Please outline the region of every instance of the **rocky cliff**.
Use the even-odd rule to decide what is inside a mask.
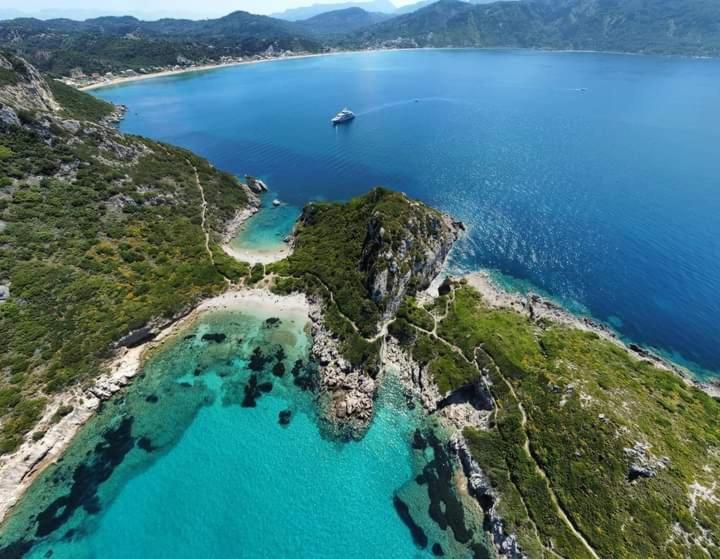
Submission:
[[[462,223],[453,220],[448,216],[428,209],[417,202],[408,201],[408,216],[400,222],[378,210],[374,211],[368,222],[359,270],[366,274],[366,286],[371,297],[384,312],[383,317],[386,321],[396,313],[405,295],[414,295],[417,291],[426,289],[439,273],[453,245],[463,227]]]
[[[304,210],[295,231],[294,252],[289,261],[289,270],[294,279],[279,287],[289,289],[302,289],[311,293],[316,301],[313,313],[313,355],[320,366],[319,399],[330,429],[338,436],[362,437],[373,415],[373,402],[382,368],[381,362],[387,325],[392,319],[406,296],[428,286],[439,272],[462,228],[461,223],[400,193],[377,188],[344,204],[309,204]]]
[[[61,108],[53,96],[47,83],[36,69],[20,58],[0,51],[0,104],[12,107],[17,110],[32,110],[50,112],[58,112]]]

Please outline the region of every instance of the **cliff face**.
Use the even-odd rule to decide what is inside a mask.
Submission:
[[[54,98],[47,83],[36,69],[18,57],[0,52],[0,103],[18,110],[30,110],[50,112],[56,112],[60,110],[60,106]]]
[[[405,296],[426,289],[439,273],[449,253],[463,226],[446,215],[429,210],[418,203],[408,201],[408,216],[400,223],[388,218],[382,211],[375,211],[369,220],[359,269],[367,275],[366,286],[371,298],[384,312],[383,317],[386,321],[396,313]]]

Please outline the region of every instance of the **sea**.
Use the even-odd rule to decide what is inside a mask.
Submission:
[[[251,64],[135,82],[94,91],[97,96],[130,107],[120,129],[193,149],[223,170],[262,178],[270,187],[263,209],[233,241],[239,246],[269,250],[283,241],[305,202],[348,199],[380,185],[399,190],[462,219],[468,229],[447,263],[450,274],[487,269],[507,289],[542,293],[570,310],[607,323],[622,337],[673,358],[704,380],[720,375],[720,133],[720,60],[513,50],[411,50],[346,54]],[[375,557],[487,557],[481,518],[457,513],[458,492],[440,428],[419,412],[390,373],[381,390],[374,422],[363,441],[341,442],[328,436],[313,407],[307,329],[300,318],[248,312],[212,313],[153,355],[128,391],[110,401],[80,433],[61,462],[41,475],[0,533],[0,557],[106,558]],[[357,114],[355,121],[334,128],[329,121],[345,105]]]

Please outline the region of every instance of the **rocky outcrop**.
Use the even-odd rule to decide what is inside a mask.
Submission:
[[[402,228],[392,227],[381,212],[376,211],[369,220],[360,266],[360,270],[367,274],[367,288],[372,298],[384,311],[386,320],[395,314],[406,294],[413,294],[428,287],[433,280],[440,272],[451,249],[464,227],[461,222],[455,221],[448,216],[428,209],[416,202],[408,202],[412,213],[403,224]]]
[[[328,433],[335,438],[344,439],[359,439],[364,435],[372,418],[377,387],[376,381],[361,368],[354,367],[342,356],[337,341],[333,335],[325,326],[323,320],[321,301],[311,300],[310,318],[313,343],[311,352],[314,360],[319,366],[319,377],[317,397],[321,416],[324,420]]]
[[[253,193],[257,194],[261,194],[269,190],[266,184],[261,180],[249,175],[246,175],[246,185]]]
[[[54,112],[60,111],[60,107],[54,98],[46,82],[37,70],[23,60],[10,54],[0,53],[0,68],[14,72],[14,78],[3,84],[0,88],[0,103],[12,106],[18,109],[31,111]]]
[[[10,127],[11,126],[20,126],[21,124],[16,112],[11,108],[7,106],[0,104],[0,126]]]
[[[490,535],[496,552],[500,556],[515,559],[523,559],[527,557],[520,548],[516,536],[506,532],[502,518],[497,513],[498,495],[492,487],[490,481],[475,461],[463,437],[459,433],[449,441],[450,451],[462,467],[468,483],[468,491],[475,497],[482,507],[485,517],[485,524],[487,531]]]
[[[650,451],[651,446],[643,442],[637,441],[632,448],[624,448],[624,454],[630,463],[627,476],[630,483],[640,478],[648,478],[655,477],[659,470],[667,468],[670,462],[669,458],[665,456],[658,458],[654,457]]]
[[[114,126],[120,123],[126,115],[128,108],[125,104],[116,104],[114,109],[111,114],[106,117],[102,120],[102,124],[109,126]]]

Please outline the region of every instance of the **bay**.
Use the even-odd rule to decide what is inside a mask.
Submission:
[[[300,207],[309,200],[346,199],[379,184],[400,190],[451,213],[468,224],[468,235],[455,250],[451,270],[492,269],[505,285],[544,291],[574,311],[589,314],[614,326],[626,338],[660,350],[706,377],[720,371],[720,328],[716,319],[720,312],[720,135],[720,61],[662,57],[496,50],[423,50],[350,54],[249,65],[133,83],[96,91],[98,96],[130,106],[121,129],[185,146],[209,158],[217,166],[235,173],[261,176],[283,200]],[[333,129],[329,119],[346,104],[359,115],[353,123]]]

